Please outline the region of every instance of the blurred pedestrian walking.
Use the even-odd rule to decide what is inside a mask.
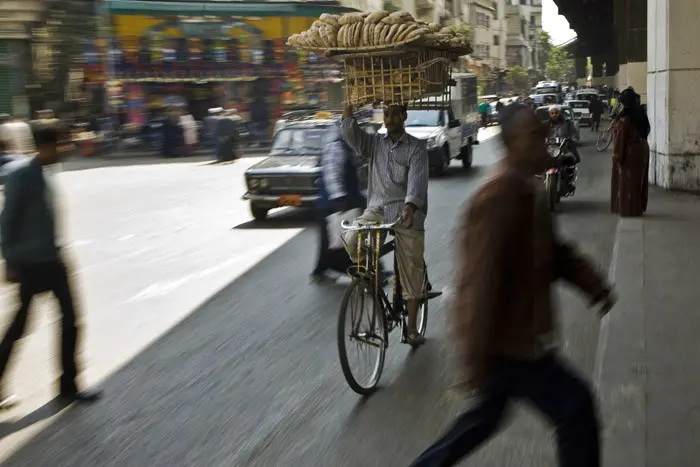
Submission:
[[[5,201],[0,220],[1,249],[6,263],[6,281],[18,284],[19,307],[0,345],[0,409],[10,409],[16,402],[16,398],[3,391],[7,390],[5,372],[16,342],[24,335],[31,303],[35,295],[51,291],[58,301],[62,317],[60,359],[63,372],[60,378],[59,397],[64,402],[82,401],[87,402],[97,400],[99,392],[80,392],[76,381],[78,373],[76,354],[80,332],[79,324],[69,279],[71,273],[66,266],[57,236],[57,220],[54,190],[45,169],[59,162],[63,154],[59,149],[59,140],[65,133],[55,126],[40,125],[35,131],[35,140],[38,151],[37,155],[12,162],[5,184]]]
[[[338,245],[340,238],[334,239],[335,246],[331,249],[331,242],[328,221],[329,217],[340,223],[341,219],[336,214],[355,210],[362,211],[366,205],[366,200],[360,190],[360,182],[358,174],[357,157],[349,146],[343,141],[339,126],[332,126],[325,135],[323,152],[321,158],[322,175],[319,187],[319,199],[316,206],[319,234],[319,248],[316,266],[310,277],[312,283],[322,283],[336,280],[339,274],[345,274],[352,263],[342,244]],[[335,230],[339,233],[340,225]]]
[[[501,425],[507,407],[513,399],[527,400],[555,426],[559,461],[561,467],[600,467],[599,426],[592,390],[558,355],[552,285],[555,280],[562,279],[575,285],[591,298],[591,304],[602,304],[601,313],[608,313],[614,302],[613,294],[601,275],[572,245],[563,241],[557,233],[541,187],[534,177],[548,167],[549,158],[545,146],[546,131],[534,112],[523,104],[513,104],[504,108],[501,115],[501,136],[506,149],[506,157],[491,178],[475,194],[461,224],[458,263],[458,278],[454,308],[457,340],[463,363],[468,375],[468,384],[475,396],[473,406],[461,415],[445,435],[415,460],[412,467],[441,467],[454,465],[491,437]]]

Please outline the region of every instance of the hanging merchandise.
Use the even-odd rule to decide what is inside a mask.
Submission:
[[[157,73],[158,75],[162,75],[163,57],[163,39],[160,34],[154,33],[150,38],[149,50],[150,52],[150,61],[151,71]]]

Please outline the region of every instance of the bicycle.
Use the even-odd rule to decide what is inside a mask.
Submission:
[[[597,140],[596,144],[596,148],[598,152],[606,151],[610,145],[612,141],[612,133],[616,122],[614,119],[600,134]]]
[[[341,225],[345,231],[357,231],[357,257],[355,263],[349,272],[353,279],[342,299],[337,328],[338,349],[342,371],[351,389],[361,395],[368,395],[375,390],[383,371],[386,350],[389,345],[389,333],[399,326],[402,330],[401,343],[407,343],[407,313],[406,304],[403,300],[396,257],[394,257],[394,269],[395,273],[391,302],[383,287],[379,259],[395,249],[395,239],[383,244],[383,237],[388,234],[395,236],[394,228],[400,221],[400,219],[392,223],[353,225],[344,220]],[[358,380],[348,361],[348,351],[345,340],[347,336],[358,345],[365,344],[378,350],[371,374],[366,382]],[[427,327],[428,307],[428,300],[440,294],[429,294],[431,287],[428,279],[427,270],[424,266],[424,295],[419,306],[417,321],[417,331],[424,336]],[[354,296],[360,296],[362,305],[368,296],[372,305],[367,317],[368,329],[362,329],[364,305],[358,316],[351,312],[351,323],[349,331],[346,326],[348,311]]]

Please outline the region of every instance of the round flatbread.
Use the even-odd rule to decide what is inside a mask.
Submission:
[[[395,34],[393,40],[394,44],[400,42],[400,37],[403,32],[408,28],[408,24],[402,23],[404,24],[400,24],[398,29]]]
[[[379,22],[386,17],[389,16],[389,12],[385,11],[376,11],[378,12],[373,12],[364,19],[364,22],[367,24],[374,23],[378,23]]]
[[[362,22],[363,20],[361,13],[348,13],[343,15],[339,18],[338,23],[341,25],[348,25],[353,24],[357,22]]]
[[[374,39],[374,35],[377,25],[378,24],[373,23],[369,23],[371,24],[366,25],[366,33],[367,31],[366,44],[364,45],[371,46],[375,45]]]
[[[336,27],[336,28],[340,26],[339,25],[338,21],[339,17],[340,16],[331,14],[324,13],[320,15],[319,20],[326,23]]]
[[[390,29],[386,37],[386,43],[389,44],[393,44],[394,42],[394,38],[400,27],[400,24],[394,24],[392,25],[391,25]]]
[[[383,38],[382,36],[384,29],[386,26],[380,22],[380,23],[375,24],[374,29],[374,35],[373,44],[379,46],[379,45],[383,45]]]
[[[354,36],[353,43],[355,47],[359,47],[361,46],[361,42],[362,34],[364,26],[364,22],[359,22],[354,24]]]

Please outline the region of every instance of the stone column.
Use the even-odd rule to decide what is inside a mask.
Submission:
[[[592,77],[591,81],[593,85],[603,85],[603,66],[605,62],[604,57],[597,56],[593,56],[595,57],[591,57],[592,73]]]
[[[652,130],[649,140],[651,152],[650,182],[665,188],[690,191],[700,191],[700,120],[697,116],[700,105],[700,47],[698,17],[700,10],[700,0],[648,0],[648,35],[649,53],[648,78],[649,102],[648,109]]]
[[[614,16],[615,28],[618,33],[617,44],[619,67],[619,71],[617,75],[616,84],[620,90],[630,86],[634,87],[635,91],[642,96],[642,101],[646,103],[646,96],[647,42],[646,38],[647,32],[647,0],[614,0]]]
[[[587,79],[587,57],[578,57],[578,55],[575,59],[575,63],[576,79]]]

